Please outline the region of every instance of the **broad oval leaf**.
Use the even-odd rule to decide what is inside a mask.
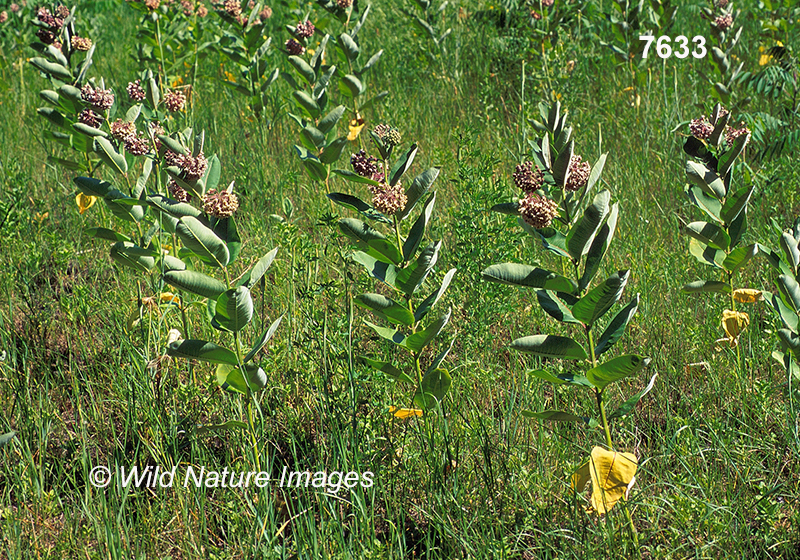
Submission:
[[[406,337],[403,346],[417,354],[421,353],[424,348],[434,340],[450,320],[451,314],[451,308],[448,311],[427,327],[421,331],[417,332]]]
[[[572,313],[574,317],[588,326],[591,326],[597,319],[601,317],[618,301],[621,296],[630,274],[630,270],[623,270],[611,275],[604,283],[591,290],[572,307]]]
[[[610,360],[591,369],[587,372],[586,376],[590,383],[602,391],[608,385],[621,379],[634,375],[649,364],[651,358],[647,358],[637,355],[624,355]]]
[[[490,281],[515,286],[547,289],[558,292],[574,293],[577,289],[577,285],[571,280],[550,271],[529,265],[514,263],[503,263],[489,266],[481,272],[482,279]]]
[[[264,333],[259,338],[253,345],[251,349],[245,357],[244,362],[246,363],[254,359],[256,356],[264,347],[272,337],[276,331],[282,320],[283,316],[276,319]]]
[[[732,289],[729,283],[718,281],[710,281],[699,280],[688,283],[683,286],[682,291],[685,293],[711,292],[722,293],[731,293]]]
[[[611,348],[621,337],[630,321],[637,310],[640,300],[640,295],[636,293],[636,296],[622,309],[613,317],[600,337],[595,348],[595,353],[597,358]]]
[[[729,235],[720,226],[708,222],[696,221],[687,225],[687,234],[711,247],[722,250],[727,250],[730,246],[731,240]]]
[[[548,358],[558,358],[579,360],[588,359],[588,355],[582,346],[571,338],[553,335],[533,335],[516,339],[511,344],[512,349]]]
[[[421,385],[415,393],[413,401],[416,405],[425,410],[429,410],[435,408],[437,404],[443,400],[451,385],[452,381],[450,374],[445,368],[437,368],[428,372],[424,377]]]
[[[421,251],[416,261],[410,265],[398,271],[395,281],[396,286],[408,296],[413,295],[422,284],[438,260],[438,252],[443,242],[439,241],[438,242],[429,244],[426,248]]]
[[[725,197],[726,191],[723,179],[714,171],[699,162],[691,161],[687,161],[685,170],[688,178],[691,182],[701,188],[705,194],[714,197],[719,200]]]
[[[403,260],[408,261],[415,255],[424,235],[432,214],[436,197],[435,191],[428,199],[425,204],[422,211],[410,230],[407,238],[403,245]]]
[[[391,262],[395,264],[400,264],[403,260],[398,247],[387,239],[384,235],[360,220],[349,218],[344,218],[339,220],[338,224],[341,231],[348,237],[357,243],[360,248],[369,252],[374,251],[378,254],[386,258]]]
[[[398,212],[396,215],[398,219],[403,220],[407,217],[420,199],[429,191],[431,186],[438,176],[440,172],[440,167],[431,167],[417,176],[413,181],[410,187],[405,189],[407,198],[407,202],[405,208]]]
[[[415,321],[414,316],[408,308],[393,300],[380,294],[367,293],[358,295],[354,298],[354,302],[360,306],[371,310],[378,316],[394,324],[400,324],[409,326],[413,325]]]
[[[610,191],[604,190],[597,194],[593,202],[586,209],[583,215],[570,229],[566,237],[566,244],[568,252],[574,261],[578,261],[581,257],[587,253],[596,234],[609,212]]]
[[[385,373],[395,380],[411,383],[416,383],[416,381],[406,374],[390,363],[363,357],[363,361],[375,369],[384,373]]]
[[[564,302],[560,299],[556,293],[550,290],[542,290],[540,289],[536,291],[538,301],[543,310],[552,317],[561,322],[577,324],[583,324],[575,318],[570,310]]]
[[[244,328],[252,319],[254,312],[254,307],[252,297],[249,290],[245,286],[240,286],[226,291],[217,298],[215,318],[218,324],[228,331],[237,332]]]
[[[189,216],[183,216],[179,221],[176,227],[176,232],[185,246],[206,263],[218,267],[225,267],[229,263],[230,255],[227,245],[208,227],[195,217]]]
[[[723,267],[728,271],[732,273],[736,271],[749,261],[752,257],[756,255],[758,251],[758,243],[748,245],[739,247],[729,253],[722,263]]]
[[[207,298],[217,299],[226,290],[226,286],[220,281],[199,271],[189,270],[171,270],[164,273],[163,277],[165,282],[179,289]]]
[[[237,359],[235,354],[230,350],[208,341],[191,339],[174,342],[167,347],[167,354],[173,357],[198,360],[212,363],[237,365]]]

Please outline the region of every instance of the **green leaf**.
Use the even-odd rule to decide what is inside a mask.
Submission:
[[[396,381],[401,381],[411,383],[415,383],[415,380],[390,363],[371,359],[364,356],[363,361],[375,369],[384,373],[385,373]]]
[[[396,215],[398,219],[403,220],[407,217],[421,198],[429,191],[431,186],[438,176],[440,172],[440,167],[432,167],[418,175],[413,181],[410,187],[405,189],[407,198],[407,202],[405,208],[398,212]]]
[[[67,129],[68,122],[62,113],[57,110],[57,109],[49,107],[43,107],[38,109],[37,108],[37,113],[41,116],[45,118],[53,124],[63,129]]]
[[[726,250],[730,247],[731,239],[727,232],[717,225],[708,222],[696,221],[687,225],[687,232],[690,236],[715,249]]]
[[[100,136],[94,138],[95,150],[102,160],[113,170],[119,174],[125,175],[128,169],[127,162],[124,156],[118,152],[108,139]]]
[[[370,275],[379,280],[394,288],[397,280],[398,270],[393,265],[377,259],[369,254],[358,251],[352,255],[352,259],[366,268]]]
[[[584,272],[578,285],[579,290],[583,290],[587,287],[598,271],[603,258],[613,238],[615,231],[618,218],[619,204],[615,202],[612,206],[608,216],[605,222],[599,229],[587,253],[587,257],[584,266]]]
[[[398,271],[396,279],[396,286],[403,291],[405,295],[409,297],[415,293],[422,284],[429,273],[436,263],[438,258],[438,253],[442,243],[443,242],[439,241],[434,243],[430,243],[419,255],[416,261],[409,266]]]
[[[213,230],[206,226],[197,218],[190,216],[183,216],[179,221],[176,227],[176,232],[183,244],[203,261],[213,266],[224,267],[229,263],[230,257],[229,249],[223,240],[216,235]]]
[[[400,324],[410,326],[414,324],[414,316],[408,308],[398,303],[391,299],[379,294],[368,293],[358,295],[354,298],[354,302],[358,305],[371,310],[378,316],[394,324]]]
[[[325,145],[325,136],[322,132],[312,125],[306,125],[301,131],[302,138],[306,140],[305,144],[307,148],[319,150],[321,148]]]
[[[800,250],[798,250],[798,242],[792,234],[785,232],[783,232],[780,239],[780,245],[786,257],[786,260],[791,270],[796,271],[800,262]]]
[[[749,245],[739,247],[730,252],[724,260],[722,264],[726,270],[732,273],[736,271],[758,253],[758,244],[754,243]]]
[[[743,188],[727,198],[719,213],[719,215],[723,222],[730,225],[747,205],[756,187],[753,186]]]
[[[413,144],[398,160],[394,165],[390,173],[390,185],[392,186],[396,185],[405,172],[409,169],[412,164],[418,149],[417,144]]]
[[[607,351],[621,338],[628,324],[637,310],[640,299],[640,295],[636,293],[636,296],[622,309],[613,317],[600,337],[595,348],[595,353],[597,358]]]
[[[217,298],[215,319],[220,326],[231,332],[237,332],[243,329],[252,319],[254,312],[254,307],[252,298],[249,290],[245,286],[240,286],[226,291]]]
[[[522,415],[526,417],[547,421],[566,422],[586,422],[584,418],[568,412],[549,410],[541,412],[536,412],[528,410],[523,410]]]
[[[335,203],[339,205],[361,213],[366,218],[388,224],[392,224],[392,220],[388,218],[383,214],[374,209],[373,207],[357,197],[343,193],[330,193],[326,196]]]
[[[576,319],[591,327],[597,319],[601,317],[618,301],[621,296],[629,277],[629,270],[623,270],[611,275],[604,283],[591,290],[572,307],[572,313]]]
[[[785,304],[784,303],[779,295],[770,293],[766,300],[770,306],[778,315],[783,325],[796,333],[800,324],[800,318],[797,313]]]
[[[200,425],[194,428],[194,434],[198,436],[222,431],[226,431],[236,429],[246,429],[248,426],[246,422],[231,420],[226,422],[218,424],[214,424]]]
[[[443,400],[451,385],[452,381],[450,374],[446,369],[438,368],[428,372],[423,378],[421,385],[414,394],[414,403],[419,407],[425,410],[429,410],[435,408],[437,404]]]
[[[132,240],[127,236],[109,229],[100,227],[93,227],[85,230],[86,234],[93,238],[113,241],[132,242]]]
[[[784,275],[779,276],[777,283],[783,300],[788,306],[796,312],[800,312],[800,286],[793,276],[784,274]]]
[[[226,286],[218,280],[201,272],[190,270],[172,270],[164,273],[163,277],[165,282],[179,289],[204,297],[216,299],[226,290]]]
[[[568,252],[574,261],[578,261],[581,257],[587,253],[598,230],[603,223],[609,212],[610,193],[607,189],[597,194],[592,203],[586,209],[583,215],[570,229],[566,238],[566,244]]]
[[[574,140],[571,140],[559,154],[553,165],[552,171],[553,179],[555,180],[556,186],[563,187],[568,179],[568,172],[571,159],[573,155],[574,147]]]
[[[556,293],[550,290],[542,290],[540,289],[536,291],[538,301],[543,310],[552,317],[561,322],[577,324],[583,324],[575,318],[569,308],[561,300]]]
[[[15,430],[7,433],[0,435],[0,449],[1,449],[7,445],[12,441],[16,434]]]
[[[619,357],[612,359],[589,370],[586,375],[587,379],[598,389],[602,390],[608,385],[621,379],[634,375],[649,364],[651,359],[636,355],[624,355]]]
[[[508,215],[520,216],[519,207],[519,202],[511,202],[509,203],[504,203],[496,204],[491,207],[491,211],[500,213]]]
[[[524,287],[541,288],[559,292],[573,293],[577,291],[577,287],[574,282],[553,272],[529,265],[513,263],[503,263],[489,266],[481,272],[481,277],[485,280],[510,285]]]
[[[33,57],[29,62],[40,71],[46,74],[64,82],[72,82],[74,79],[69,69],[62,65],[54,62],[51,62],[44,58],[38,57]]]
[[[726,191],[723,179],[714,171],[702,164],[691,160],[687,161],[685,171],[690,182],[700,187],[705,194],[720,200],[725,197]]]
[[[311,66],[303,59],[294,55],[288,57],[289,63],[293,66],[309,85],[313,85],[316,80],[316,74]]]
[[[570,255],[566,249],[566,237],[559,231],[551,227],[538,229],[534,229],[529,225],[520,217],[518,220],[519,225],[528,233],[535,236],[541,240],[543,246],[546,250],[555,254],[561,257],[571,259]]]
[[[513,341],[511,345],[512,349],[548,358],[558,358],[583,360],[588,359],[588,355],[582,346],[571,338],[553,335],[535,335],[519,338]]]
[[[144,249],[132,243],[122,241],[114,244],[110,250],[110,256],[117,262],[123,265],[141,272],[149,272],[155,267],[155,259],[152,255],[152,251]]]
[[[324,149],[320,155],[320,159],[321,163],[328,165],[332,164],[338,160],[346,147],[348,146],[349,142],[345,136],[334,139],[331,143],[324,147]]]
[[[373,251],[386,258],[394,264],[400,264],[403,260],[401,255],[397,246],[387,239],[384,235],[360,220],[349,218],[344,218],[339,220],[338,224],[341,231],[358,245],[358,247],[372,254]]]
[[[778,329],[777,335],[784,351],[789,350],[796,359],[800,358],[800,335],[787,329]]]
[[[719,200],[704,193],[700,187],[695,185],[690,185],[685,189],[685,193],[691,202],[706,213],[713,219],[718,222],[723,222],[720,216],[722,206],[719,201]]]
[[[202,215],[202,212],[190,204],[175,201],[160,194],[147,196],[147,201],[150,206],[171,216],[179,219],[185,216],[190,216],[198,218]]]
[[[370,185],[375,186],[380,186],[380,183],[369,178],[361,176],[349,170],[344,170],[336,169],[332,171],[350,181],[357,183]]]
[[[527,372],[528,374],[543,380],[557,385],[566,384],[588,387],[592,386],[584,376],[570,373],[566,374],[560,374],[556,376],[544,370],[533,370]]]
[[[636,405],[645,395],[651,391],[654,386],[658,374],[656,373],[651,378],[647,386],[640,392],[636,394],[623,403],[619,408],[609,414],[607,418],[609,420],[626,416],[630,414]]]
[[[426,202],[421,213],[413,225],[403,246],[403,260],[408,261],[415,255],[424,235],[433,211],[436,195],[434,191]]]
[[[315,100],[304,91],[294,91],[293,96],[298,105],[307,113],[310,118],[315,119],[319,116],[321,109]]]
[[[406,338],[404,334],[398,330],[379,326],[372,323],[364,319],[364,323],[371,327],[380,337],[399,345],[403,345]]]
[[[355,98],[362,94],[366,89],[360,80],[355,76],[351,74],[347,74],[340,79],[339,85],[339,89],[342,94],[348,97]]]
[[[717,168],[718,172],[721,177],[725,177],[729,172],[735,160],[743,151],[749,139],[750,135],[748,134],[743,134],[736,138],[732,146],[725,151],[720,158]]]
[[[265,255],[237,282],[237,286],[244,286],[251,290],[256,285],[271,266],[280,247],[277,247]]]
[[[727,256],[725,252],[707,246],[694,238],[691,238],[689,245],[689,252],[701,263],[710,265],[716,268],[723,268],[723,263]]]
[[[698,280],[696,281],[685,284],[681,290],[685,293],[714,292],[719,293],[725,293],[730,294],[732,290],[731,286],[727,283],[719,281],[710,281]]]
[[[411,351],[417,354],[421,353],[424,348],[437,336],[450,320],[451,314],[451,308],[427,327],[421,331],[417,332],[406,337],[402,345]]]
[[[782,274],[787,274],[794,275],[795,273],[780,257],[780,255],[774,250],[761,244],[757,244],[759,245],[758,253],[766,258],[772,267]]]
[[[167,354],[173,357],[194,360],[198,360],[213,363],[237,365],[237,359],[234,352],[209,341],[191,339],[174,342],[169,345],[167,349]]]
[[[584,197],[590,193],[600,178],[607,158],[608,153],[602,154],[591,168],[590,176],[589,176]]]
[[[249,364],[245,365],[245,369],[246,377],[242,375],[241,370],[238,366],[227,364],[219,364],[216,369],[216,377],[218,383],[222,389],[237,392],[244,394],[249,394],[252,390],[265,388],[267,380],[266,374],[262,368],[253,364]]]
[[[345,33],[341,33],[338,38],[338,42],[340,47],[350,63],[357,59],[360,53],[360,49],[352,37]]]
[[[332,130],[340,120],[346,111],[346,107],[343,105],[339,105],[328,113],[326,116],[321,119],[317,125],[317,128],[325,134]]]
[[[414,312],[414,321],[421,321],[431,308],[437,303],[448,287],[452,280],[452,279],[456,272],[455,267],[446,273],[442,282],[438,290],[432,293],[424,300],[420,304]]]
[[[245,357],[243,361],[246,363],[254,359],[256,356],[264,347],[272,337],[276,331],[282,320],[283,316],[281,316],[274,321],[267,330],[265,330],[259,338],[253,345],[251,349]]]

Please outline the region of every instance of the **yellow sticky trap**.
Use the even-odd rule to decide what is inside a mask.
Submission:
[[[728,338],[727,339],[731,346],[737,346],[739,336],[749,325],[750,319],[747,313],[729,310],[723,310],[722,321],[722,326]]]
[[[361,116],[357,114],[356,118],[351,120],[349,124],[349,132],[347,137],[348,141],[355,141],[358,137],[361,131],[365,125],[365,121]]]
[[[747,288],[743,288],[734,290],[733,294],[733,298],[735,302],[742,303],[753,303],[764,300],[764,296],[760,290]]]
[[[83,194],[85,193],[78,193],[75,199],[77,205],[79,209],[79,212],[81,215],[92,206],[93,206],[96,201],[97,197]]]
[[[424,413],[421,409],[409,408],[399,408],[394,406],[390,406],[389,411],[391,413],[396,417],[400,419],[404,419],[413,416],[420,416]]]
[[[591,505],[593,510],[600,515],[606,514],[622,499],[627,499],[629,491],[635,482],[635,474],[638,464],[636,456],[631,453],[625,453],[609,451],[601,447],[597,446],[592,449],[590,461],[586,465],[589,471],[592,485]]]

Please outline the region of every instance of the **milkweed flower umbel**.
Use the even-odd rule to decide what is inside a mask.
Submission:
[[[284,45],[287,52],[291,55],[300,56],[305,52],[305,47],[294,39],[288,39]]]
[[[527,196],[519,201],[519,212],[526,223],[537,229],[548,227],[551,223],[558,213],[558,204],[552,200],[535,193],[529,193]]]
[[[172,90],[165,93],[164,98],[164,104],[170,112],[178,112],[184,109],[187,98],[183,92],[175,90]]]
[[[699,118],[691,120],[689,127],[690,132],[696,139],[705,140],[709,138],[713,132],[714,128],[704,115]]]
[[[408,201],[405,191],[399,182],[393,186],[383,182],[380,186],[371,186],[370,189],[373,193],[372,205],[380,212],[387,215],[392,215],[404,209]]]
[[[94,109],[102,111],[109,109],[114,103],[114,96],[110,89],[93,88],[90,84],[85,84],[81,90],[81,96],[82,100],[90,104]]]
[[[583,187],[588,181],[590,175],[591,169],[589,162],[583,162],[580,155],[573,155],[570,161],[569,172],[565,186],[565,189],[572,192],[576,191]]]
[[[513,174],[513,179],[516,186],[521,190],[527,194],[535,191],[541,188],[544,182],[544,176],[542,171],[531,161],[527,161],[517,165]]]
[[[226,218],[231,216],[238,210],[239,206],[238,197],[233,193],[226,190],[218,192],[211,188],[203,197],[203,209],[206,214],[219,218]]]
[[[307,39],[311,37],[315,32],[315,28],[313,24],[308,20],[304,21],[306,22],[301,22],[296,25],[295,30],[295,34],[298,38],[303,39]]]
[[[141,101],[145,99],[146,95],[144,90],[141,85],[140,80],[137,79],[133,82],[129,82],[126,89],[127,93],[129,97],[132,101]]]

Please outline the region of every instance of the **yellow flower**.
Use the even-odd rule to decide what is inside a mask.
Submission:
[[[591,509],[599,515],[605,514],[612,509],[614,505],[622,499],[627,499],[629,491],[635,482],[635,477],[638,461],[634,454],[609,451],[601,447],[597,446],[592,449],[590,459],[579,468],[572,476],[572,487],[577,492],[581,492],[590,480],[592,485]]]
[[[404,419],[413,416],[420,416],[424,413],[421,409],[411,408],[399,408],[394,406],[390,406],[389,411],[391,413],[396,417],[400,419]]]
[[[349,124],[349,132],[347,137],[348,141],[355,141],[358,137],[361,131],[365,125],[365,121],[361,116],[357,114],[356,118],[351,120]]]
[[[93,206],[96,201],[97,197],[83,194],[84,193],[79,193],[75,199],[77,206],[78,204],[79,212],[81,215],[92,206]]]
[[[733,298],[735,302],[742,303],[753,303],[764,300],[764,296],[760,290],[747,288],[743,288],[734,290],[733,294]]]
[[[749,325],[750,319],[747,313],[729,310],[723,310],[722,321],[722,327],[728,337],[727,340],[731,346],[737,346],[739,336]],[[727,339],[720,339],[721,341]]]

